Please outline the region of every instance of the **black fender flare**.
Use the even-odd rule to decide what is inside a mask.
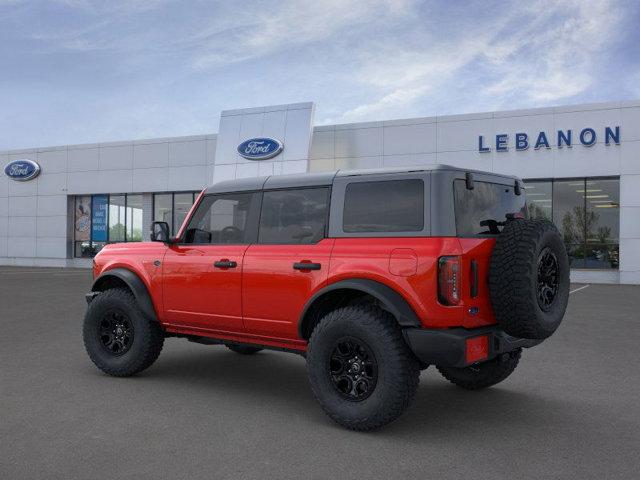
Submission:
[[[137,274],[125,268],[115,268],[104,272],[94,280],[91,291],[98,292],[105,290],[101,287],[110,279],[117,278],[126,284],[133,294],[142,312],[151,320],[157,321],[157,316],[150,295],[146,286]]]
[[[401,327],[421,327],[421,322],[414,310],[404,297],[390,287],[377,281],[368,279],[349,279],[336,282],[326,286],[317,292],[307,301],[299,318],[298,325],[298,335],[303,339],[303,328],[305,317],[316,300],[329,292],[343,289],[359,291],[370,295],[378,300],[383,308],[393,315]]]

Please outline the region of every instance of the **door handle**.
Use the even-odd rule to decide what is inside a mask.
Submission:
[[[224,259],[214,262],[214,267],[217,268],[236,268],[237,266],[237,262]]]
[[[297,262],[293,264],[293,269],[300,270],[320,270],[321,268],[321,264],[319,263],[305,262]]]

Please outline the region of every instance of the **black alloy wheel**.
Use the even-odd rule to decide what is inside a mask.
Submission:
[[[537,298],[539,307],[544,311],[548,311],[553,304],[557,296],[559,284],[559,269],[558,260],[556,256],[548,246],[541,251],[538,260],[537,283]]]
[[[120,356],[125,354],[130,349],[133,342],[134,330],[133,324],[126,314],[118,310],[109,310],[103,316],[98,325],[98,333],[100,344],[106,352],[114,356]]]
[[[329,360],[329,373],[332,385],[341,396],[350,401],[361,401],[369,397],[375,388],[378,376],[378,367],[375,357],[368,346],[360,340],[350,337],[343,337],[336,342]]]

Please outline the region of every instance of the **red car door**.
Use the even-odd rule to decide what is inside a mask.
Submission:
[[[241,292],[241,282],[244,254],[249,244],[255,240],[257,217],[259,210],[259,193],[237,193],[205,196],[200,202],[178,242],[169,248],[164,258],[163,277],[163,293],[166,323],[201,330],[238,333],[243,331]]]
[[[244,256],[242,286],[243,319],[247,333],[263,337],[290,339],[298,338],[298,321],[302,310],[312,293],[327,282],[331,252],[334,240],[325,238],[330,188],[322,187],[266,191],[263,195],[258,241],[247,249]]]

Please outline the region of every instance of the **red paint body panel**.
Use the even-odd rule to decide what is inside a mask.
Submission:
[[[325,285],[328,277],[331,253],[334,243],[334,239],[325,239],[313,245],[251,245],[245,254],[243,273],[243,315],[247,333],[265,336],[274,336],[291,339],[298,339],[298,322],[304,306],[314,293]],[[320,264],[320,270],[294,270],[293,265],[297,262]]]
[[[397,291],[411,305],[424,327],[435,328],[465,327],[472,328],[493,324],[495,320],[489,304],[486,280],[490,255],[494,240],[490,239],[461,239],[453,237],[405,237],[403,238],[341,238],[336,240],[331,259],[331,269],[328,282],[332,283],[351,278],[363,278],[378,281]],[[455,306],[444,306],[437,301],[437,262],[439,257],[447,255],[462,255],[461,303]],[[418,260],[416,274],[409,276],[400,276],[389,273],[391,254],[399,249],[414,251]],[[475,258],[479,265],[479,296],[474,299],[470,299],[470,261]],[[468,313],[470,306],[478,306],[478,312],[475,316]]]
[[[247,245],[173,245],[167,249],[163,262],[164,308],[164,320],[168,323],[207,329],[240,332],[244,332],[241,304],[241,287],[243,260]],[[214,268],[214,262],[221,260],[236,262],[236,268]]]
[[[389,272],[393,275],[407,277],[416,275],[417,271],[418,259],[416,252],[414,250],[406,248],[397,248],[393,250],[392,249],[389,260]]]
[[[138,275],[149,291],[156,314],[160,317],[164,308],[162,297],[162,269],[154,265],[154,261],[162,259],[167,248],[164,244],[157,242],[142,242],[140,243],[119,243],[106,245],[94,259],[94,277],[114,268],[125,268]]]
[[[213,337],[225,340],[258,344],[300,350],[306,350],[306,342],[298,337],[298,322],[304,306],[314,294],[327,285],[347,279],[369,279],[385,284],[400,294],[413,309],[425,328],[478,327],[496,324],[490,303],[488,285],[489,260],[495,241],[490,238],[423,237],[397,238],[347,238],[325,239],[314,245],[166,245],[154,242],[107,245],[96,258],[95,274],[114,268],[126,268],[137,274],[147,286],[160,322],[169,332]],[[460,305],[446,306],[439,303],[437,291],[438,257],[456,255],[461,256]],[[471,297],[471,261],[476,260],[478,275],[478,292],[475,298]],[[321,264],[320,270],[295,270],[292,265],[297,262],[312,262]],[[232,260],[238,267],[221,269],[212,266],[216,260]],[[155,260],[161,260],[161,267],[153,265]]]
[[[495,242],[495,238],[459,238],[461,249],[463,253],[461,298],[463,303],[466,307],[464,310],[464,319],[462,326],[472,329],[471,325],[476,326],[483,326],[492,325],[496,323],[495,317],[491,306],[488,280],[491,255]],[[476,259],[478,271],[478,289],[476,298],[471,298],[470,290],[471,282],[471,261]],[[476,316],[469,313],[470,309],[474,307],[478,309]]]

